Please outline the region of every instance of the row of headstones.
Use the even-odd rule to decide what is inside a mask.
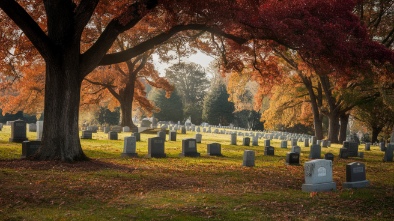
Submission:
[[[26,122],[22,120],[17,120],[13,121],[8,122],[11,126],[11,137],[9,138],[9,142],[16,142],[20,143],[24,141],[28,140],[26,133]],[[35,130],[37,137],[36,135],[36,140],[41,140],[42,136],[43,128],[43,121],[37,121],[35,125]]]

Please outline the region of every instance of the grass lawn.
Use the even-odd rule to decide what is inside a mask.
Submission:
[[[394,162],[382,162],[383,154],[377,146],[371,146],[371,151],[364,152],[364,159],[358,158],[338,159],[340,145],[334,144],[327,148],[322,148],[322,155],[329,152],[335,155],[333,166],[333,178],[337,185],[337,191],[314,194],[302,192],[301,187],[304,182],[304,170],[302,165],[308,160],[309,150],[299,143],[302,151],[300,159],[301,166],[290,166],[285,164],[285,156],[290,149],[280,148],[279,140],[272,140],[271,145],[275,147],[275,156],[264,156],[263,140],[258,141],[260,146],[252,147],[241,146],[243,137],[238,136],[238,146],[230,145],[230,135],[221,135],[202,133],[202,143],[198,145],[199,158],[180,158],[182,139],[194,137],[195,133],[177,134],[177,141],[165,142],[166,159],[144,158],[147,153],[147,139],[155,134],[141,133],[141,142],[137,142],[137,152],[140,157],[126,159],[119,157],[123,150],[123,138],[131,133],[120,133],[117,141],[109,141],[106,134],[100,132],[93,135],[93,140],[81,140],[83,150],[91,160],[86,162],[69,163],[20,160],[21,152],[21,144],[8,142],[10,135],[10,127],[6,125],[0,133],[0,220],[189,220],[355,220],[394,220]],[[370,187],[361,189],[342,189],[342,183],[346,181],[346,164],[356,161],[365,163]],[[223,157],[207,157],[207,143],[221,142]],[[255,167],[242,167],[243,150],[254,150],[256,156]],[[28,132],[28,139],[35,140],[35,133]],[[364,151],[364,146],[360,145],[359,150]]]

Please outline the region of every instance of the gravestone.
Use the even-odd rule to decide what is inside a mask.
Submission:
[[[386,147],[385,146],[385,142],[380,142],[379,145],[381,151],[385,151]]]
[[[345,141],[343,143],[343,148],[347,149],[348,158],[349,157],[358,157],[358,144],[357,142]]]
[[[322,140],[321,145],[322,143],[322,147],[327,148],[328,146],[328,140]]]
[[[299,153],[292,152],[288,152],[286,155],[286,164],[291,165],[299,165],[299,161],[300,155]]]
[[[370,149],[371,143],[367,143],[369,142],[365,143],[365,151],[370,151]]]
[[[250,138],[248,137],[244,137],[243,140],[243,146],[250,146]]]
[[[313,144],[317,144],[317,138],[314,136],[312,136],[311,138],[311,142],[312,146]]]
[[[271,140],[267,139],[265,140],[264,141],[264,146],[266,147],[270,146],[270,141]]]
[[[212,156],[222,156],[221,151],[221,144],[217,143],[210,143],[212,144],[207,144],[207,155]]]
[[[98,127],[96,126],[89,126],[88,125],[87,130],[92,131],[92,133],[97,133]]]
[[[237,134],[236,133],[232,133],[231,136],[231,145],[237,145]]]
[[[281,143],[280,147],[283,148],[287,148],[287,142],[288,141],[285,140],[281,141]]]
[[[340,148],[339,155],[339,157],[343,159],[347,159],[348,157],[348,150],[345,148]]]
[[[305,182],[302,186],[302,192],[316,192],[331,191],[336,190],[336,185],[333,181],[332,172],[332,161],[323,159],[318,159],[306,162],[305,161],[304,168]]]
[[[183,139],[182,142],[182,153],[179,154],[179,156],[184,157],[199,157],[200,155],[201,154],[197,152],[197,148],[196,139],[188,138],[190,139]]]
[[[312,145],[310,148],[309,159],[321,159],[321,146],[316,144]]]
[[[292,138],[291,140],[291,144],[292,148],[293,146],[297,146],[297,141],[299,141],[295,138]]]
[[[331,153],[327,153],[323,156],[325,156],[324,159],[332,161],[334,161],[334,155]]]
[[[253,136],[252,139],[252,146],[258,146],[258,136]]]
[[[296,153],[301,154],[301,148],[298,146],[293,146],[291,150],[291,152],[295,152]]]
[[[41,141],[23,141],[22,144],[22,153],[21,157],[22,159],[27,158],[34,155],[40,147],[41,145]]]
[[[83,130],[82,133],[81,139],[92,139],[92,131],[88,130]]]
[[[165,152],[164,151],[164,139],[160,137],[155,137],[151,138],[148,138],[148,153],[146,156],[146,157],[151,158],[151,157],[156,158],[165,158],[166,156]]]
[[[36,124],[36,140],[40,140],[42,139],[43,127],[43,123],[45,122],[41,121],[37,121]]]
[[[305,139],[304,142],[304,147],[309,147],[309,139]]]
[[[106,133],[110,132],[110,127],[109,126],[105,126],[103,130],[104,133]]]
[[[363,188],[369,185],[369,181],[366,178],[365,164],[357,162],[353,162],[346,165],[346,182],[343,183],[343,188]]]
[[[111,140],[118,140],[118,133],[114,131],[109,131],[108,134],[108,139]]]
[[[126,136],[128,137],[124,137],[124,144],[123,153],[121,153],[121,157],[136,157],[139,155],[136,152],[136,138],[133,136]]]
[[[11,121],[11,138],[9,138],[9,142],[14,142],[21,143],[24,141],[28,140],[28,138],[26,136],[26,122],[22,120]]]
[[[392,162],[393,160],[394,144],[390,144],[392,143],[388,144],[388,146],[386,147],[383,159],[384,162]]]
[[[130,127],[126,126],[122,128],[122,131],[125,132],[130,132]]]
[[[151,121],[150,121],[147,119],[143,119],[141,122],[141,127],[151,127],[152,124]]]
[[[140,137],[140,133],[136,132],[135,132],[131,134],[133,135],[131,136],[134,136],[136,141],[141,141]]]
[[[123,132],[122,131],[122,127],[120,126],[113,126],[112,129],[112,131],[119,133]]]
[[[243,156],[243,166],[251,167],[255,166],[255,152],[252,150],[245,150]]]
[[[274,156],[274,147],[270,146],[266,146],[264,150],[264,155],[267,156]]]
[[[31,132],[36,132],[37,128],[36,124],[34,123],[30,123],[28,127],[28,131]]]
[[[166,137],[166,133],[162,131],[158,131],[160,132],[157,132],[157,137],[161,137],[165,142]]]
[[[197,143],[201,143],[202,139],[202,134],[195,134],[195,139]]]
[[[176,131],[170,131],[169,134],[169,141],[176,141]]]
[[[183,126],[181,128],[181,134],[186,134],[186,128],[187,127]]]

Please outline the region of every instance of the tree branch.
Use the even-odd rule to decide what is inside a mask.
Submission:
[[[75,28],[75,32],[79,39],[85,27],[89,21],[99,1],[100,0],[82,0],[78,6],[77,7],[74,14],[74,21],[76,21]]]

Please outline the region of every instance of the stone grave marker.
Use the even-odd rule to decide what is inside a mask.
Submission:
[[[109,131],[108,134],[108,139],[111,140],[118,140],[118,133],[114,131]]]
[[[120,126],[113,126],[112,129],[112,131],[114,131],[118,133],[121,133],[122,131],[122,127]]]
[[[37,152],[41,145],[41,141],[23,141],[22,144],[22,153],[21,157],[22,159],[27,158],[34,155]]]
[[[183,139],[182,142],[182,153],[179,154],[179,156],[184,157],[199,157],[200,155],[201,154],[197,152],[197,146],[196,139],[188,138],[190,139]]]
[[[134,136],[136,140],[137,141],[141,141],[140,134],[141,133],[135,132],[131,134],[133,135],[131,136]]]
[[[181,128],[181,134],[186,134],[186,128],[187,127],[183,126]]]
[[[343,148],[347,149],[348,155],[348,157],[358,157],[358,143],[356,142],[344,141],[343,144]]]
[[[385,146],[385,142],[380,142],[379,145],[381,151],[385,151],[386,147]]]
[[[317,144],[315,144],[310,147],[309,159],[321,159],[321,146]]]
[[[297,146],[297,144],[298,140],[295,138],[291,138],[291,146],[294,147],[292,146]]]
[[[298,146],[293,146],[291,150],[291,152],[295,152],[296,153],[301,154],[301,148]]]
[[[327,148],[328,146],[328,140],[322,140],[322,142],[321,143],[323,148]]]
[[[312,161],[305,162],[304,167],[305,182],[302,186],[302,192],[316,192],[331,191],[336,190],[336,185],[333,181],[332,172],[332,161],[323,159],[310,160]]]
[[[390,143],[385,149],[385,151],[383,159],[384,162],[392,162],[393,160],[394,144],[392,144]]]
[[[327,153],[323,156],[325,156],[324,159],[332,161],[334,161],[334,155],[331,153]]]
[[[264,142],[264,146],[266,147],[270,146],[270,140],[269,139],[265,139]]]
[[[9,138],[9,142],[14,142],[21,143],[24,141],[28,140],[27,136],[26,135],[26,122],[22,120],[11,121],[11,138]]]
[[[176,131],[169,131],[169,141],[176,141]]]
[[[88,130],[83,130],[82,133],[81,139],[92,139],[92,131]]]
[[[258,146],[258,136],[253,136],[252,139],[252,146]]]
[[[28,131],[31,132],[36,132],[37,128],[36,124],[34,123],[30,123],[28,127]]]
[[[270,146],[265,146],[264,151],[264,155],[267,156],[274,156],[274,149],[275,151],[274,147]]]
[[[291,165],[299,165],[299,161],[300,155],[299,153],[292,152],[288,152],[286,155],[286,164]]]
[[[353,162],[346,165],[346,182],[343,183],[343,188],[363,188],[368,186],[369,182],[366,178],[365,164],[357,162]]]
[[[146,157],[151,158],[151,157],[156,158],[165,158],[166,156],[164,149],[164,139],[160,137],[154,137],[152,138],[148,138],[148,153],[146,156]]]
[[[161,137],[165,142],[166,137],[166,133],[162,131],[158,131],[160,132],[157,132],[157,137]]]
[[[212,156],[222,156],[221,151],[221,144],[217,143],[210,143],[212,144],[207,144],[207,155]]]
[[[132,157],[136,157],[139,155],[136,152],[136,137],[132,136],[126,136],[128,137],[124,137],[124,144],[123,153],[121,153],[121,157],[126,157],[124,158]]]
[[[343,159],[347,159],[348,157],[348,150],[345,148],[340,148],[339,155],[339,157]]]
[[[106,133],[110,132],[110,127],[109,126],[105,126],[103,130],[104,133]]]
[[[304,142],[304,147],[309,147],[309,139],[305,139]]]
[[[201,143],[202,141],[202,134],[195,134],[195,139],[197,143]]]
[[[312,146],[313,144],[317,144],[317,138],[314,136],[312,136],[311,138],[311,142]]]
[[[231,145],[237,145],[237,134],[236,133],[232,133],[231,136]]]
[[[243,140],[243,146],[250,146],[250,137],[244,137]]]
[[[286,140],[282,140],[281,143],[280,147],[283,148],[287,148],[287,141]]]
[[[130,132],[130,127],[126,126],[122,128],[122,131],[125,132]]]
[[[252,167],[256,166],[255,165],[255,152],[252,150],[245,150],[243,156],[243,166]]]
[[[365,143],[365,151],[370,151],[370,149],[371,143],[367,143],[369,142]]]

